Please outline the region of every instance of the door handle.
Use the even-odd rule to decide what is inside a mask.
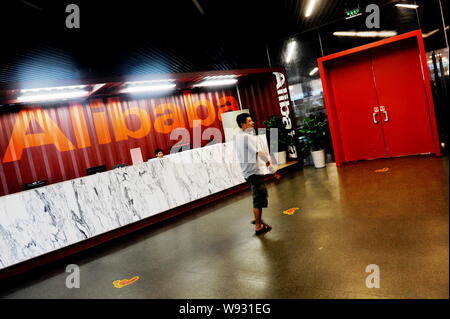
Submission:
[[[385,108],[385,106],[380,106],[380,111],[385,114],[385,117],[384,122],[388,122],[389,120],[388,113]]]
[[[378,124],[378,122],[376,118],[377,114],[379,113],[379,109],[378,107],[374,107],[373,120],[374,124]]]

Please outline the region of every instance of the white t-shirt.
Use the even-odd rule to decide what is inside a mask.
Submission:
[[[254,174],[259,175],[272,174],[276,172],[271,165],[267,167],[266,163],[270,161],[269,157],[260,138],[266,138],[263,136],[256,136],[253,129],[249,129],[246,131],[241,130],[235,137],[235,142],[236,152],[243,176],[245,179]]]

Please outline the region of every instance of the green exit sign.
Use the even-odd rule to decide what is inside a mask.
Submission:
[[[356,16],[361,15],[362,13],[360,8],[356,8],[358,9],[354,9],[352,10],[346,11],[346,19],[352,18]]]

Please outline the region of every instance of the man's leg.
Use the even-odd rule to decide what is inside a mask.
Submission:
[[[263,228],[263,226],[261,222],[262,218],[262,208],[253,208],[253,211],[255,219],[255,230],[259,230]]]
[[[267,206],[267,190],[265,186],[263,176],[253,175],[249,179],[252,190],[253,202],[253,211],[255,219],[255,231],[258,231],[266,227],[262,221],[262,209]]]

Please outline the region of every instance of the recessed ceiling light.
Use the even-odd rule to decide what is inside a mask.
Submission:
[[[425,33],[423,34],[423,38],[426,38],[440,31],[438,30],[440,29],[436,29],[431,31],[427,33]]]
[[[162,83],[173,82],[176,80],[172,79],[160,79],[156,80],[152,80],[136,81],[129,81],[124,83],[129,86],[136,85],[153,84],[158,83]]]
[[[309,74],[311,76],[312,76],[317,73],[319,69],[317,68],[319,67],[315,67]]]
[[[17,98],[19,102],[29,102],[46,101],[50,101],[70,99],[82,97],[86,96],[90,93],[88,91],[80,90],[75,90],[73,91],[63,92],[45,93],[29,95],[24,95],[20,96]]]
[[[309,0],[309,2],[305,13],[305,17],[307,17],[311,16],[312,13],[316,4],[317,0]]]
[[[338,31],[333,33],[333,35],[337,36],[356,37],[382,37],[382,38],[395,36],[398,33],[395,31]]]
[[[35,92],[48,91],[58,91],[65,90],[78,89],[82,89],[86,87],[86,85],[74,85],[72,86],[67,86],[51,87],[39,88],[21,89],[20,92],[23,93]]]
[[[362,13],[360,13],[358,14],[344,18],[347,20],[349,20],[349,19],[357,17],[362,15]]]
[[[198,87],[203,87],[220,86],[231,85],[236,83],[239,81],[236,79],[223,79],[219,80],[207,80],[193,86]]]
[[[416,9],[420,6],[419,5],[411,4],[397,4],[394,6],[398,7],[412,9]]]
[[[158,91],[171,90],[175,88],[177,84],[156,84],[154,85],[140,85],[130,86],[120,91],[122,93],[132,93],[149,92]]]
[[[288,44],[287,51],[286,55],[285,62],[288,63],[292,60],[295,54],[297,47],[297,42],[294,40]]]
[[[219,76],[207,76],[202,79],[207,80],[211,80],[226,79],[235,78],[238,76],[236,75],[221,75]]]

